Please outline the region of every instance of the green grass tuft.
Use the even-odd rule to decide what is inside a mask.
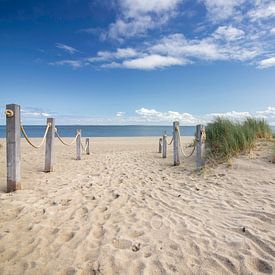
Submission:
[[[219,117],[212,122],[207,125],[206,130],[206,134],[207,138],[206,140],[207,156],[219,160],[224,161],[228,160],[232,157],[237,155],[241,153],[248,153],[255,146],[256,138],[263,138],[267,139],[272,138],[272,131],[270,127],[264,119],[247,118],[243,123],[233,121],[228,119]]]

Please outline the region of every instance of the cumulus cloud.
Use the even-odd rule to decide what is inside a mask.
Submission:
[[[221,20],[226,19],[235,14],[236,10],[237,6],[238,7],[246,1],[244,0],[201,0],[203,1],[208,12],[210,17],[216,20]]]
[[[94,57],[87,58],[87,61],[92,62],[103,61],[107,61],[113,59],[119,59],[130,58],[138,56],[139,54],[135,49],[131,48],[118,48],[117,50],[113,52],[109,51],[100,51],[96,54],[98,55]]]
[[[211,113],[206,115],[209,119],[218,118],[216,117],[221,117],[230,119],[235,120],[244,120],[249,117],[253,117],[252,116],[249,112],[244,112],[230,111],[232,112],[218,113]]]
[[[250,45],[247,47],[245,46],[241,47],[240,45],[232,43],[232,44],[218,42],[215,38],[209,37],[202,39],[187,40],[182,34],[174,34],[164,38],[150,48],[152,52],[165,53],[174,56],[194,57],[199,59],[210,60],[245,60],[250,59],[254,57],[259,53],[259,49]]]
[[[159,27],[168,22],[172,15],[176,7],[182,0],[149,0],[151,1],[143,0],[119,0],[118,2],[120,9],[121,13],[118,17],[116,21],[110,24],[109,29],[105,35],[105,39],[106,38],[116,39],[121,41],[127,37],[134,37],[141,34],[145,34],[149,30]]]
[[[261,19],[267,19],[273,17],[275,17],[275,5],[274,1],[270,1],[269,3],[266,3],[266,1],[259,1],[259,3],[255,8],[250,11],[249,12],[248,14],[252,21],[258,20]]]
[[[120,4],[124,14],[127,17],[139,17],[140,14],[145,14],[151,12],[157,13],[157,14],[169,11],[169,10],[173,10],[176,6],[181,0],[149,0],[151,1],[145,0],[119,0]]]
[[[205,6],[208,17],[204,18],[199,18],[205,27],[204,32],[192,33],[186,36],[178,30],[174,31],[170,24],[161,35],[145,36],[148,32],[169,23],[172,16],[178,19],[185,14],[185,0],[117,0],[118,8],[116,20],[110,24],[104,34],[107,42],[109,38],[121,41],[118,48],[114,48],[114,40],[109,50],[100,49],[94,56],[88,56],[74,60],[65,59],[49,63],[52,65],[69,66],[75,69],[89,65],[101,68],[123,68],[145,70],[161,69],[173,66],[182,66],[203,61],[238,61],[264,69],[274,67],[274,59],[275,45],[272,38],[275,32],[273,20],[265,20],[264,24],[256,20],[272,18],[275,6],[272,0],[266,0],[262,1],[254,0],[198,0],[199,4]],[[58,47],[70,53],[75,53],[76,49],[63,44],[58,44]],[[128,39],[133,39],[132,43],[127,44]]]
[[[275,65],[275,57],[269,57],[271,58],[267,58],[262,60],[258,63],[258,67],[262,69],[271,68],[269,67],[274,67]]]
[[[123,61],[122,66],[122,67],[126,68],[135,69],[152,70],[158,68],[162,68],[174,65],[181,65],[185,63],[185,61],[181,59],[173,57],[168,56],[154,55],[149,55],[147,56],[135,59],[127,60]]]
[[[126,115],[126,113],[124,112],[117,112],[116,115],[116,117],[122,117]]]
[[[230,41],[239,39],[243,37],[245,33],[244,32],[243,30],[230,26],[220,26],[214,33],[214,37],[218,39],[223,39],[228,40]]]
[[[275,118],[275,107],[268,107],[266,110],[262,111],[257,111],[256,113],[257,115],[266,119],[271,118]]]
[[[135,111],[138,115],[148,122],[168,122],[179,121],[186,125],[192,125],[200,122],[201,120],[188,113],[180,113],[175,111],[161,112],[154,109],[148,109],[143,107]]]
[[[71,54],[75,54],[73,53],[80,52],[78,50],[70,46],[64,44],[58,43],[56,43],[56,47],[63,50],[68,53]]]

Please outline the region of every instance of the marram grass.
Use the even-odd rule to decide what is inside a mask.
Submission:
[[[207,125],[206,130],[207,139],[206,140],[207,156],[213,158],[217,160],[228,160],[232,157],[237,155],[241,153],[248,153],[255,145],[257,138],[263,138],[267,139],[272,138],[272,131],[270,127],[264,119],[247,118],[244,122],[237,122],[224,118],[219,117],[212,122]]]

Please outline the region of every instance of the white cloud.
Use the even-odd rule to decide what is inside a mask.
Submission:
[[[249,11],[249,13],[248,14],[252,21],[254,21],[260,19],[266,19],[275,16],[275,4],[273,1],[269,3],[266,4],[265,1],[260,1],[258,5],[256,5],[256,6],[253,10]]]
[[[114,23],[110,24],[109,29],[105,35],[105,38],[109,38],[118,40],[122,42],[124,38],[135,37],[138,35],[145,34],[149,30],[151,30],[161,26],[168,22],[176,8],[179,3],[184,0],[149,0],[151,1],[143,0],[120,0],[118,1],[121,12],[117,19]]]
[[[192,125],[200,122],[201,120],[188,113],[180,113],[175,111],[161,112],[157,111],[154,109],[148,109],[143,107],[135,111],[138,115],[148,122],[171,122],[176,121],[176,120],[181,122],[185,125]]]
[[[127,17],[131,17],[136,18],[134,17],[139,17],[140,14],[145,14],[151,12],[158,13],[156,14],[167,12],[167,11],[175,9],[176,5],[183,0],[149,0],[151,1],[145,0],[119,0],[120,4],[124,14]]]
[[[274,27],[269,31],[273,34],[275,34],[275,27]]]
[[[72,67],[74,69],[78,69],[84,66],[86,64],[81,60],[60,60],[62,61],[58,61],[49,63],[50,65],[54,65],[61,66],[66,65]]]
[[[116,115],[116,117],[122,117],[126,115],[126,113],[124,112],[117,112]]]
[[[236,8],[245,2],[245,0],[202,0],[204,3],[206,7],[209,14],[209,17],[215,20],[221,20],[229,18],[231,16],[236,12]]]
[[[92,62],[105,61],[113,59],[119,59],[130,58],[138,56],[139,54],[135,49],[131,48],[118,48],[115,52],[107,51],[100,51],[98,52],[96,57],[93,57],[87,58],[87,61]]]
[[[58,43],[56,43],[56,47],[63,50],[68,53],[71,54],[75,54],[73,53],[80,52],[78,50],[70,46],[64,44]]]
[[[184,57],[188,58],[191,57],[207,60],[248,60],[258,55],[259,49],[255,48],[251,45],[242,47],[238,44],[222,43],[218,41],[214,38],[210,37],[199,40],[188,40],[181,34],[174,34],[164,38],[157,43],[151,47],[151,52],[155,53],[166,54],[171,56]]]
[[[275,57],[270,57],[272,58],[267,58],[262,60],[258,63],[258,67],[262,69],[264,69],[268,68],[273,67],[275,66]]]
[[[262,111],[257,111],[256,114],[261,117],[268,119],[269,118],[275,118],[275,107],[268,107],[266,110]]]
[[[231,41],[239,39],[241,39],[244,35],[245,34],[243,30],[235,28],[236,27],[228,26],[220,26],[214,33],[214,37],[218,39],[223,39]]]
[[[232,112],[218,113],[212,113],[205,115],[211,119],[218,117],[222,117],[234,120],[243,120],[247,118],[253,116],[248,112],[244,112],[230,111]]]
[[[186,63],[187,62],[182,59],[176,58],[175,57],[156,55],[149,55],[135,59],[127,60],[123,61],[122,66],[122,67],[126,68],[135,69],[152,70],[154,69],[167,67],[177,65],[182,65]]]

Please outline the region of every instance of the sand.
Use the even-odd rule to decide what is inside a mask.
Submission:
[[[169,147],[168,158],[164,160],[157,152],[158,146],[158,138],[96,138],[92,140],[91,156],[83,155],[81,161],[75,161],[75,146],[68,148],[56,141],[56,164],[54,173],[43,173],[44,149],[36,150],[23,142],[22,147],[22,190],[9,194],[5,193],[5,148],[0,149],[0,274],[247,274],[271,274],[275,272],[275,165],[270,162],[271,143],[261,142],[250,156],[241,156],[232,160],[230,164],[219,165],[200,174],[194,172],[194,158],[187,159],[178,167],[172,167],[172,147]]]

